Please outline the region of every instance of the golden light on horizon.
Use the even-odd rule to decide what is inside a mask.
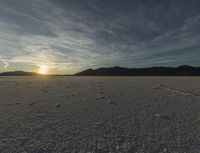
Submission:
[[[42,75],[48,74],[49,69],[48,68],[46,65],[43,65],[39,66],[38,74],[39,73],[40,74],[44,74]]]

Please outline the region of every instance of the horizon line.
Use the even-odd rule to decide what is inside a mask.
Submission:
[[[0,74],[9,73],[34,73],[31,75],[46,76],[74,76],[79,73],[89,70],[95,70],[93,71],[100,69],[113,68],[117,68],[132,69],[140,69],[155,68],[179,68],[184,66],[187,67],[200,68],[200,66],[183,65],[182,65],[178,65],[180,66],[159,66],[143,67],[126,67],[118,66],[106,67],[90,68],[85,69],[79,72],[77,72],[73,74],[61,74],[57,73],[41,74],[37,72],[33,71],[15,70],[7,71],[0,72]]]

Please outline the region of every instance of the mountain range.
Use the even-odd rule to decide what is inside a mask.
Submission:
[[[11,71],[9,72],[4,72],[0,73],[0,76],[36,76],[40,74],[33,72],[16,71]]]
[[[73,75],[76,76],[200,76],[200,67],[195,67],[187,65],[181,65],[183,66],[175,67],[156,67],[138,68],[131,68],[119,67],[119,66],[103,68],[93,69],[88,69],[77,73]],[[10,72],[6,72],[0,73],[0,76],[37,76],[40,74],[33,72],[16,71],[12,71]],[[53,75],[56,76],[63,76],[61,75]]]
[[[200,67],[194,67],[186,65],[181,65],[183,66],[175,67],[176,68],[170,67],[158,67],[140,68],[131,68],[117,67],[119,66],[114,67],[104,68],[99,68],[94,70],[92,69],[88,69],[84,71],[78,73],[74,75],[77,76],[200,76]]]

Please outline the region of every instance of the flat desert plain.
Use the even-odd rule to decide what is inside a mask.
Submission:
[[[0,77],[0,152],[3,153],[166,153],[200,153],[200,77],[66,77],[56,77],[40,76],[38,77]]]

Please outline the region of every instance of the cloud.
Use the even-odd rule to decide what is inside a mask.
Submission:
[[[0,60],[4,65],[4,67],[6,70],[9,65],[8,61],[5,59],[3,59],[0,55]]]
[[[90,67],[111,66],[117,65],[133,67],[140,67],[152,65],[175,63],[196,64],[200,56],[199,49],[200,13],[199,8],[200,2],[197,0],[193,0],[189,2],[185,0],[170,1],[138,0],[118,0],[114,1],[108,0],[87,0],[83,1],[79,0],[70,1],[56,0],[6,0],[1,3],[0,10],[0,53],[2,59],[8,63],[10,68],[15,62],[32,66],[37,66],[46,63],[51,68],[60,73],[73,73]]]

